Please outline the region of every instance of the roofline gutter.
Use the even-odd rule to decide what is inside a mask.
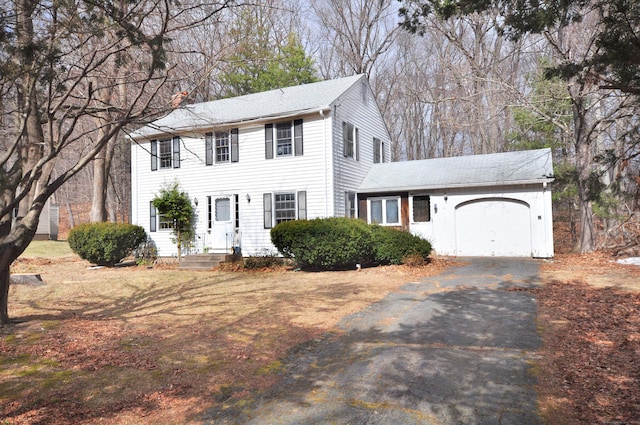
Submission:
[[[175,128],[167,127],[155,127],[150,123],[126,136],[130,139],[136,141],[143,139],[152,139],[159,136],[166,135],[175,135],[185,133],[192,133],[198,131],[202,131],[206,132],[219,127],[226,127],[245,124],[252,124],[270,121],[276,119],[292,118],[296,116],[320,113],[331,111],[331,107],[329,105],[318,108],[309,108],[297,110],[279,114],[267,115],[245,119],[229,121],[224,121],[191,127],[184,126]],[[146,134],[135,134],[139,131],[148,127],[157,130]]]
[[[425,185],[417,186],[386,187],[373,189],[361,188],[356,189],[358,193],[377,193],[400,192],[449,189],[464,188],[492,187],[503,186],[525,185],[538,184],[544,184],[553,182],[555,178],[547,178],[543,179],[537,179],[513,181],[491,182],[469,183],[460,183],[444,185],[423,186]]]

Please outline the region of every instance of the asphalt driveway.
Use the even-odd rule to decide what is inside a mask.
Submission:
[[[541,342],[536,330],[536,302],[528,292],[517,289],[538,284],[539,261],[529,259],[472,258],[459,260],[465,264],[437,276],[406,284],[398,291],[366,309],[343,320],[340,325],[346,331],[340,336],[329,336],[301,348],[287,360],[285,376],[277,386],[247,402],[230,404],[223,409],[209,409],[204,418],[204,424],[342,424],[543,424],[537,412],[532,361]]]

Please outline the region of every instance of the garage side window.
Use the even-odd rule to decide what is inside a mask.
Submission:
[[[369,219],[369,223],[394,226],[400,225],[400,197],[393,197],[391,198],[374,198],[368,200]]]
[[[413,222],[430,222],[430,196],[413,196]]]

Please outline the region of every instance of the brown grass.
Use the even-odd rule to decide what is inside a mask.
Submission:
[[[10,314],[17,322],[0,330],[0,416],[8,424],[192,424],[203,409],[267,386],[276,381],[282,368],[280,360],[295,346],[333,330],[341,318],[379,300],[403,284],[440,271],[449,264],[442,259],[424,267],[386,267],[356,271],[310,273],[282,270],[255,272],[195,272],[174,270],[172,266],[91,269],[87,263],[73,256],[50,260],[41,258],[21,259],[14,266],[13,272],[40,273],[45,282],[44,286],[12,285],[10,292]]]

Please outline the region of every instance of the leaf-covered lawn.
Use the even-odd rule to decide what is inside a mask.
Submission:
[[[41,286],[13,285],[10,291],[9,313],[17,322],[0,330],[0,417],[8,424],[193,424],[203,410],[268,386],[277,380],[282,366],[280,362],[292,348],[331,330],[340,319],[380,299],[406,282],[440,271],[447,263],[443,261],[422,268],[386,267],[357,271],[310,273],[277,270],[258,272],[193,272],[176,270],[169,266],[89,269],[86,262],[71,257],[52,259],[22,259],[14,265],[14,272],[40,273],[45,283]]]

